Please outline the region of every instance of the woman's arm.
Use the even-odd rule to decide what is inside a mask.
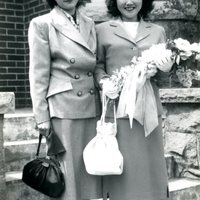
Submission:
[[[33,106],[33,110],[37,124],[39,124],[50,120],[50,116],[48,107],[48,103],[46,97],[47,92],[49,84],[51,59],[49,46],[48,35],[49,34],[45,34],[45,28],[47,29],[48,28],[43,26],[39,20],[32,20],[29,27],[28,34],[29,50],[30,50],[29,54],[30,58],[29,63],[30,61],[29,71],[30,89]]]
[[[162,72],[162,71],[158,69],[157,73],[156,74],[152,79],[153,80],[156,82],[157,86],[161,86],[163,81],[163,79],[168,79],[170,72]],[[160,61],[159,59],[157,65],[162,65],[164,68],[169,69],[171,68],[174,63],[174,60],[170,60],[172,59],[170,57],[162,58],[160,56]],[[159,33],[158,44],[161,43],[166,43],[167,39],[165,29],[163,27],[159,26]]]
[[[101,32],[101,28],[100,27],[102,26],[98,26],[96,27],[97,39],[97,62],[94,73],[95,80],[98,86],[101,88],[102,82],[101,82],[102,80],[110,77],[106,72],[106,51],[103,45],[103,36]]]

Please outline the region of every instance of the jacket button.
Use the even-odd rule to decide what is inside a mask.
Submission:
[[[92,88],[90,91],[91,96],[92,95],[94,94],[94,90]]]
[[[71,58],[70,61],[70,63],[74,64],[75,62],[75,58]]]
[[[86,74],[90,77],[93,75],[91,71],[90,71]]]
[[[78,97],[82,96],[82,91],[78,91],[77,94],[77,96],[80,96]]]
[[[75,79],[79,79],[80,77],[79,73],[78,75],[77,73],[74,77]]]

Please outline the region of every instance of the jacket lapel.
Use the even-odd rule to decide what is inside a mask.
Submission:
[[[91,31],[92,26],[92,22],[90,21],[84,16],[80,13],[79,14],[80,17],[79,18],[80,22],[79,20],[79,26],[80,32],[85,41],[88,42]]]
[[[139,24],[138,29],[135,40],[136,43],[144,39],[150,35],[151,25],[151,24],[146,22],[142,20],[141,20]]]
[[[110,23],[110,27],[111,27],[114,34],[120,37],[133,43],[134,43],[136,42],[132,40],[127,33],[120,23],[121,22],[115,21],[111,21]]]
[[[123,38],[135,44],[140,41],[144,39],[149,36],[150,32],[151,25],[150,24],[145,22],[146,21],[141,20],[139,24],[137,33],[135,39],[133,39],[130,37],[129,36],[126,32],[122,25],[120,25],[120,23],[116,21],[112,21],[110,22],[110,26],[111,26],[114,33],[115,34],[122,38]]]
[[[59,31],[64,35],[75,42],[83,46],[89,50],[91,51],[91,50],[88,45],[85,39],[86,39],[89,37],[89,33],[90,29],[86,31],[83,31],[84,28],[87,28],[82,26],[84,25],[81,25],[80,29],[83,33],[84,37],[84,39],[80,33],[72,24],[66,17],[59,9],[55,7],[51,12],[52,20],[52,25]],[[82,15],[80,15],[80,25],[84,20],[82,19]],[[90,25],[86,25],[88,26]],[[87,27],[88,28],[90,27]]]

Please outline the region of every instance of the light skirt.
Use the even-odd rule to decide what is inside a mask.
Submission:
[[[55,132],[58,136],[62,142],[66,150],[65,154],[59,156],[62,172],[63,170],[66,185],[66,189],[64,193],[60,198],[55,198],[58,200],[76,200],[97,199],[102,198],[102,178],[98,176],[94,176],[90,175],[86,172],[85,167],[83,161],[83,157],[82,153],[84,148],[88,143],[96,134],[96,118],[82,119],[78,119],[74,120],[53,118],[52,120],[52,124]]]

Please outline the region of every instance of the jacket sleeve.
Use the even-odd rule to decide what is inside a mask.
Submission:
[[[160,35],[159,33],[160,36],[158,40],[158,43],[165,43],[167,39],[165,29],[164,28],[160,26]]]
[[[104,37],[102,33],[100,33],[100,27],[97,26],[96,28],[97,38],[97,62],[94,73],[95,80],[98,86],[100,86],[100,83],[101,79],[105,78],[110,77],[106,72],[106,51],[104,46],[103,45],[103,38],[101,37]]]
[[[33,107],[33,111],[36,121],[37,124],[50,120],[50,116],[48,107],[48,103],[46,97],[49,83],[50,75],[50,60],[51,62],[49,44],[48,38],[46,33],[45,35],[45,28],[40,24],[39,26],[39,20],[37,21],[32,20],[30,23],[28,32],[29,52],[30,59],[29,60],[29,70],[30,90]]]

